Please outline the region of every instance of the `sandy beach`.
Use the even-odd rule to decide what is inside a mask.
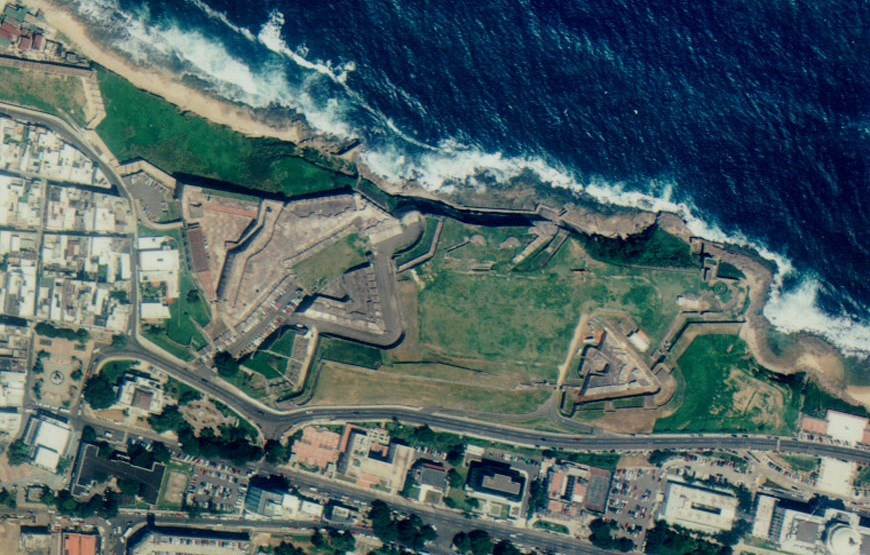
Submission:
[[[99,64],[120,75],[138,87],[162,97],[180,108],[249,136],[269,137],[297,143],[310,138],[303,124],[292,124],[280,129],[259,120],[251,110],[216,99],[183,83],[169,71],[156,68],[144,68],[93,40],[84,25],[77,19],[68,6],[52,0],[24,0],[24,4],[43,11],[48,24],[67,38],[75,50]],[[842,393],[845,385],[842,359],[833,347],[820,339],[801,338],[801,348],[786,356],[777,356],[769,349],[767,335],[770,324],[760,313],[768,298],[772,278],[770,270],[752,256],[729,254],[728,258],[746,274],[752,303],[747,311],[748,319],[740,335],[760,364],[774,371],[787,374],[803,371],[811,372],[824,387],[832,392]],[[618,216],[606,213],[600,215],[583,212],[578,219],[588,223],[601,221],[585,231],[608,236],[622,236],[637,233],[637,216]],[[360,166],[359,171],[390,193],[421,197],[451,204],[460,204],[443,191],[428,191],[418,183],[389,183]],[[674,216],[659,219],[670,232],[686,238],[692,235],[682,220]],[[848,394],[870,407],[870,388],[849,387]],[[606,233],[611,228],[626,229],[633,229],[630,233]]]
[[[213,122],[224,125],[246,135],[260,137],[270,137],[297,143],[305,137],[301,125],[293,125],[280,129],[276,128],[256,119],[251,112],[213,98],[182,83],[169,72],[153,68],[140,67],[118,54],[95,42],[88,34],[85,26],[76,19],[68,7],[48,0],[24,0],[24,4],[32,8],[42,10],[49,25],[69,39],[71,47],[93,61],[122,76],[137,87],[162,97],[183,110],[196,114]]]

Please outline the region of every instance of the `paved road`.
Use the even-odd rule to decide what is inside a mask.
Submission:
[[[870,461],[870,450],[769,436],[720,434],[716,435],[572,435],[541,432],[403,407],[304,407],[287,411],[275,411],[227,389],[214,373],[204,368],[181,367],[167,364],[155,355],[138,347],[131,341],[126,350],[112,353],[112,356],[127,356],[139,358],[192,385],[223,402],[260,427],[266,438],[279,438],[292,429],[313,422],[336,422],[397,419],[408,424],[427,425],[434,428],[484,439],[547,449],[585,450],[596,451],[694,450],[722,449],[766,451],[827,456],[863,462]]]

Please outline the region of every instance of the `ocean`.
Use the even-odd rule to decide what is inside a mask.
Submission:
[[[866,202],[870,194],[870,60],[867,56],[870,14],[859,1],[653,2],[638,0],[478,0],[470,2],[399,0],[270,0],[259,2],[228,0],[80,0],[73,3],[102,39],[140,63],[170,68],[217,95],[256,107],[281,106],[297,111],[320,133],[364,140],[364,161],[371,170],[391,180],[414,179],[429,189],[468,187],[495,179],[505,181],[531,169],[552,186],[583,190],[604,202],[679,212],[699,235],[753,247],[778,265],[777,282],[764,314],[783,332],[809,331],[826,337],[848,354],[870,355],[870,224]]]

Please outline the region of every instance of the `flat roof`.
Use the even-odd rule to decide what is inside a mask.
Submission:
[[[34,443],[35,445],[49,448],[59,453],[64,452],[71,433],[69,429],[52,422],[44,420],[40,420]]]
[[[60,454],[56,451],[41,446],[36,449],[36,452],[34,458],[34,463],[38,466],[54,471],[58,466],[60,459]]]
[[[671,524],[678,524],[692,529],[709,532],[730,530],[736,517],[738,501],[736,497],[732,495],[703,488],[691,486],[677,482],[669,482],[665,494],[665,498],[661,512],[664,519]]]
[[[830,410],[827,412],[828,430],[828,434],[833,438],[847,443],[854,446],[862,441],[865,430],[868,424],[868,419],[853,415]]]

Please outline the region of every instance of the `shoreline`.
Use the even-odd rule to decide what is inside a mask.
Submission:
[[[298,144],[304,141],[310,134],[301,123],[288,123],[286,128],[280,129],[259,119],[251,110],[217,99],[182,82],[169,71],[161,68],[146,68],[135,64],[120,54],[100,44],[92,38],[84,24],[74,15],[69,7],[52,0],[23,0],[24,6],[41,10],[47,25],[68,38],[76,52],[126,79],[138,88],[161,97],[182,110],[196,114],[211,122],[226,126],[242,134],[254,137],[268,137]]]
[[[383,179],[367,169],[360,159],[363,147],[353,149],[339,156],[334,154],[334,144],[314,136],[312,131],[304,122],[288,120],[283,129],[263,120],[253,109],[216,98],[183,82],[168,70],[160,68],[144,68],[92,38],[87,28],[68,7],[54,0],[23,0],[26,6],[42,10],[47,24],[66,37],[77,52],[122,77],[138,88],[158,96],[182,110],[195,114],[211,122],[226,126],[246,136],[273,138],[314,148],[326,156],[352,160],[358,167],[359,173],[389,194],[427,199],[458,208],[480,209],[504,212],[513,209],[493,200],[490,194],[467,193],[465,197],[428,190],[413,182],[396,184]],[[705,240],[706,244],[715,245],[746,274],[751,301],[746,313],[747,321],[740,334],[754,357],[764,366],[779,373],[789,374],[804,371],[813,374],[824,388],[840,396],[846,396],[870,408],[870,395],[849,393],[863,391],[845,382],[844,355],[828,341],[813,334],[801,333],[795,347],[779,356],[770,347],[768,336],[773,327],[761,311],[770,298],[773,274],[752,249],[722,244]],[[539,216],[582,233],[623,239],[641,232],[662,220],[666,220],[668,229],[688,242],[692,235],[686,222],[678,214],[631,209],[616,214],[604,204],[583,194],[566,190],[563,195],[555,192],[533,206]],[[533,197],[534,185],[521,184],[512,192],[513,198],[525,201]]]

